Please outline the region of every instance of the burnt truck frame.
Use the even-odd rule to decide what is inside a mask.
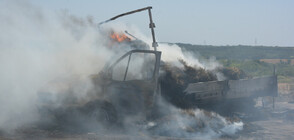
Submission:
[[[119,15],[99,24],[99,26],[104,23],[114,20],[122,16],[147,10],[150,18],[150,25],[153,41],[152,46],[155,50],[132,50],[128,52],[115,61],[111,65],[107,65],[99,74],[92,75],[92,80],[94,85],[93,94],[96,94],[90,101],[78,103],[74,102],[62,107],[57,107],[49,100],[42,100],[44,95],[49,96],[46,91],[40,93],[42,103],[40,106],[43,115],[41,118],[46,120],[40,123],[41,126],[49,127],[49,129],[57,127],[71,131],[76,131],[75,128],[79,128],[86,132],[94,129],[101,129],[101,124],[106,127],[113,128],[123,122],[123,118],[132,118],[132,122],[145,122],[151,120],[156,120],[166,115],[162,108],[160,100],[162,95],[169,96],[173,96],[161,89],[161,84],[159,72],[162,65],[161,60],[161,52],[156,50],[157,44],[154,34],[154,30],[155,26],[152,20],[151,11],[152,7],[147,7]],[[190,83],[183,92],[182,100],[192,107],[199,107],[216,106],[224,110],[229,110],[224,106],[220,105],[226,103],[230,109],[245,100],[245,105],[253,105],[248,100],[258,97],[267,96],[277,96],[277,75],[273,76],[242,80],[213,81],[200,83]],[[56,120],[55,124],[46,124],[49,120]],[[137,61],[141,68],[133,64]],[[117,67],[124,63],[126,67]],[[259,87],[253,86],[257,83],[261,84]]]
[[[107,68],[100,74],[103,79],[99,84],[102,85],[102,89],[104,100],[105,100],[113,104],[116,109],[121,111],[119,112],[121,113],[130,115],[131,114],[143,113],[144,116],[148,116],[155,104],[156,104],[155,99],[159,96],[160,92],[159,81],[159,74],[161,55],[161,51],[145,50],[131,50],[122,56],[116,61]],[[137,54],[144,55],[144,56],[149,55],[154,56],[153,60],[149,66],[149,71],[151,67],[151,73],[147,74],[146,73],[147,77],[142,77],[128,78],[131,73],[129,72],[132,65],[132,57]],[[122,74],[119,75],[119,78],[115,77],[115,71],[116,66],[120,64],[125,58],[127,61],[126,66],[121,70]],[[144,65],[144,71],[148,70],[148,66]],[[143,69],[139,70],[135,69],[138,73],[141,73]],[[149,57],[146,62],[150,64]],[[143,63],[145,63],[146,59],[143,58]]]
[[[103,24],[123,16],[147,10],[149,15],[150,22],[149,27],[151,30],[153,42],[152,46],[155,50],[132,50],[128,52],[99,74],[103,80],[98,84],[102,85],[104,99],[114,105],[115,109],[122,110],[127,114],[135,114],[139,112],[144,116],[148,116],[154,112],[154,108],[156,108],[156,102],[161,93],[159,76],[161,56],[161,52],[156,50],[157,44],[154,31],[155,25],[153,22],[151,12],[152,6],[140,9],[121,14],[99,24],[99,26]],[[276,97],[278,93],[277,90],[277,77],[275,74],[272,76],[255,78],[251,79],[216,81],[194,83],[190,83],[183,92],[183,97],[184,101],[191,106],[203,107],[204,108],[208,106],[222,106],[219,104],[227,104],[232,107],[232,105],[240,104],[240,102],[245,101],[245,104],[251,104],[252,99],[258,97],[269,96]],[[147,79],[139,79],[127,80],[128,72],[132,55],[137,53],[148,54],[155,54],[154,70],[151,78]],[[114,79],[113,75],[116,65],[120,63],[123,59],[128,57],[127,65],[121,80]],[[122,96],[112,95],[114,94],[119,94]],[[256,86],[258,83],[260,86]]]
[[[154,29],[155,25],[153,21],[151,12],[152,6],[143,8],[124,13],[111,18],[110,19],[99,23],[98,25],[99,29],[101,25],[114,20],[121,17],[143,11],[148,11],[149,21],[149,28],[151,29],[152,41],[152,46],[155,50],[132,50],[128,52],[122,56],[116,61],[111,65],[99,74],[103,78],[103,82],[94,79],[93,81],[99,81],[99,84],[102,85],[102,91],[104,99],[105,100],[113,104],[116,109],[121,111],[119,115],[129,114],[127,115],[136,114],[134,115],[142,114],[143,117],[148,117],[155,112],[157,97],[160,96],[159,72],[160,66],[161,56],[161,52],[156,50],[158,45],[156,41]],[[138,53],[140,53],[145,55],[150,54],[154,54],[153,73],[151,74],[149,73],[150,78],[136,79],[128,80],[127,77],[129,73],[129,69],[132,55]],[[120,63],[125,57],[128,57],[127,64],[122,78],[118,80],[113,77],[114,70],[116,65]],[[121,94],[119,96],[116,94]]]

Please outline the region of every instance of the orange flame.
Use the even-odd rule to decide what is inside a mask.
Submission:
[[[131,39],[127,36],[124,34],[122,34],[112,33],[110,37],[114,40],[120,42],[127,41],[131,41]]]

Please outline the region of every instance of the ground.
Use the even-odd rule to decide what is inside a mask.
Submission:
[[[279,102],[275,102],[275,108],[266,108],[259,111],[263,112],[261,118],[257,118],[252,120],[244,120],[244,130],[240,132],[239,136],[241,136],[237,139],[267,139],[265,140],[272,139],[281,139],[292,140],[294,137],[294,104],[288,102],[283,101]]]
[[[240,140],[247,139],[287,139],[292,140],[294,137],[294,103],[283,101],[276,101],[274,110],[272,107],[272,104],[268,104],[265,108],[258,106],[257,109],[259,113],[252,116],[246,115],[239,115],[240,119],[244,122],[244,126],[243,130],[239,132],[234,136],[226,137],[228,136],[221,137],[216,139],[225,139],[223,140],[232,139],[236,139]],[[47,131],[31,128],[27,129],[20,130],[16,133],[12,135],[4,134],[0,134],[0,139],[6,140],[15,139],[34,139],[57,140],[77,140],[86,139],[90,140],[94,139],[113,140],[113,139],[117,140],[140,139],[148,139],[167,140],[185,139],[183,138],[160,137],[158,136],[148,136],[142,133],[143,134],[125,135],[121,134],[117,135],[100,134],[94,133],[71,134],[54,131]]]

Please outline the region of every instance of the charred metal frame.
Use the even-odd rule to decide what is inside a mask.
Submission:
[[[155,61],[154,65],[155,65],[152,77],[151,79],[139,80],[140,81],[145,82],[152,83],[152,86],[153,85],[151,90],[153,91],[153,100],[151,105],[152,107],[155,103],[154,102],[156,97],[160,94],[159,77],[160,62],[161,58],[161,53],[160,51],[146,50],[131,50],[122,56],[112,64],[106,69],[107,71],[108,79],[109,79],[114,82],[116,81],[112,79],[112,73],[115,65],[117,64],[123,59],[128,56],[128,55],[132,55],[132,53],[151,53],[155,55]],[[124,78],[122,82],[125,84],[126,84],[130,81],[125,81],[129,65],[130,60],[130,56],[129,57],[129,58],[127,66],[125,73]],[[105,92],[106,87],[103,87],[103,91]]]
[[[161,52],[157,51],[147,50],[132,50],[128,52],[122,56],[116,61],[108,68],[108,72],[112,72],[113,67],[118,63],[124,58],[127,56],[132,54],[133,53],[151,53],[155,54],[155,64],[154,64],[155,66],[154,71],[152,76],[152,80],[155,80],[155,83],[157,83],[158,76],[159,76],[157,71],[159,71],[159,67],[161,55]],[[125,81],[126,76],[130,60],[130,57],[129,57],[126,70],[124,77],[124,80],[122,81]]]

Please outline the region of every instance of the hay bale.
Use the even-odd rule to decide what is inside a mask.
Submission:
[[[177,67],[169,63],[165,63],[165,65],[163,65],[162,69],[165,73],[160,76],[161,87],[162,91],[162,94],[165,99],[178,107],[183,108],[189,108],[190,106],[184,99],[185,93],[183,92],[190,82],[191,83],[204,82],[209,81],[213,81],[217,80],[217,78],[215,74],[211,71],[206,70],[202,68],[194,67],[190,66],[183,60],[179,60],[179,62],[184,66],[181,68]]]

